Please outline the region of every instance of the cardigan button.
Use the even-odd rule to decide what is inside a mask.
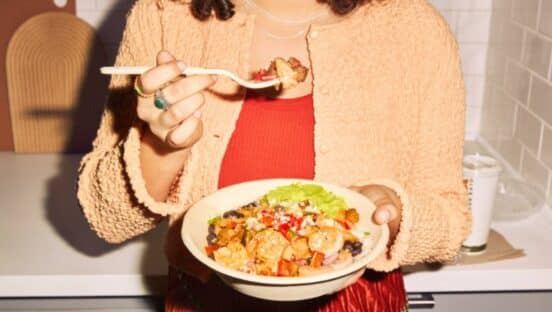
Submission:
[[[312,39],[316,39],[318,37],[319,33],[318,31],[311,31],[309,34],[309,38]]]
[[[323,154],[327,154],[329,151],[329,147],[326,145],[322,144],[319,149],[320,153]]]

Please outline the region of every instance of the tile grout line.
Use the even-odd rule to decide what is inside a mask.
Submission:
[[[532,80],[534,75],[535,77],[543,81],[548,87],[552,87],[552,81],[548,81],[547,79],[543,79],[540,75],[529,68],[525,67],[525,65],[521,64],[516,60],[508,56],[506,58],[506,68],[509,62],[513,63],[524,70],[528,71],[530,75],[529,79],[529,83],[528,100],[530,100],[529,95],[531,92],[531,88],[533,85]],[[507,78],[506,71],[504,73],[504,79],[502,88],[505,94],[512,99],[523,106],[529,108],[529,101],[526,106],[519,100],[515,98],[508,92],[506,92],[507,88],[506,87],[506,76]],[[548,124],[543,118],[528,109],[534,115],[540,120]]]
[[[530,31],[534,32],[540,37],[547,40],[552,40],[552,36],[550,36],[539,31],[531,28],[531,27],[515,20],[511,19],[506,21],[507,22],[509,22],[521,28],[530,30]]]
[[[542,155],[543,140],[544,134],[544,124],[545,123],[541,122],[540,127],[540,134],[539,141],[537,149],[537,159],[541,159]]]
[[[524,157],[526,148],[525,145],[519,139],[518,141],[521,146],[521,150],[520,161],[518,171],[519,172],[521,176],[523,176],[522,169],[523,169],[523,165],[525,156]]]
[[[504,94],[509,98],[515,102],[516,108],[519,107],[520,107],[526,110],[533,118],[537,119],[540,123],[545,124],[548,128],[548,123],[541,117],[530,109],[530,107],[528,106],[523,105],[520,101],[514,98],[505,92],[503,91]],[[517,116],[517,110],[516,112],[516,118]],[[552,126],[552,125],[550,125],[551,128]]]
[[[518,115],[519,106],[515,101],[514,104],[514,117],[512,131],[511,136],[514,137],[516,132],[517,127],[517,123]]]
[[[537,11],[536,22],[535,29],[538,34],[539,31],[539,27],[541,18],[542,8],[542,1],[544,0],[539,0],[537,6]]]
[[[519,170],[512,165],[504,156],[499,150],[499,148],[494,146],[490,143],[488,139],[482,136],[478,136],[476,139],[477,142],[481,144],[488,153],[493,157],[498,160],[505,167],[507,172],[513,176],[518,179],[523,179]],[[516,159],[518,162],[517,166],[519,166],[520,158]],[[521,158],[521,149],[520,151],[520,156]]]
[[[550,172],[549,170],[548,178],[547,189],[545,193],[545,201],[550,197],[552,197],[552,169]]]
[[[528,111],[530,107],[530,103],[532,99],[532,94],[533,82],[534,76],[530,73],[528,86],[528,90],[527,95],[525,101],[526,99],[526,106],[528,109]]]
[[[547,79],[548,82],[552,82],[552,50],[551,48],[549,59],[549,65]]]
[[[550,171],[552,170],[547,164],[542,161],[522,142],[520,142],[520,143],[525,151],[532,157],[536,160],[535,161],[548,171]]]
[[[526,46],[526,42],[528,39],[528,29],[524,28],[522,31],[521,49],[520,56],[520,61],[522,65],[523,63],[523,67],[527,67],[524,63],[525,55],[527,52]]]

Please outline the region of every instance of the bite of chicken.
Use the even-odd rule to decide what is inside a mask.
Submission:
[[[278,78],[281,83],[276,88],[282,87],[284,89],[288,89],[293,87],[306,80],[308,72],[308,68],[302,65],[298,59],[291,57],[286,60],[280,57],[276,57],[271,63],[268,69],[262,69],[252,74],[254,80],[263,81]]]

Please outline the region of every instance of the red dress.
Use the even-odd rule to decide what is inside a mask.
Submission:
[[[262,97],[247,96],[223,159],[219,177],[219,188],[233,184],[251,180],[267,178],[293,178],[314,179],[314,116],[312,96],[308,95],[300,98],[268,100]],[[182,300],[181,307],[170,311],[198,310],[203,311],[365,311],[402,311],[406,303],[406,296],[401,272],[397,270],[388,274],[368,271],[354,284],[334,295],[298,302],[273,302],[252,298],[232,290],[215,277],[205,285],[192,278],[185,278],[186,300]]]

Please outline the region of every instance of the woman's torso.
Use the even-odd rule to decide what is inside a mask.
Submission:
[[[404,48],[415,44],[408,34],[400,33],[412,20],[399,21],[393,25],[394,19],[401,19],[402,10],[409,5],[399,0],[394,0],[385,5],[368,5],[341,22],[327,26],[314,25],[309,29],[305,43],[311,67],[314,120],[315,179],[347,186],[366,179],[386,177],[403,182],[410,163],[408,159],[414,150],[417,123],[410,121],[416,118],[422,97],[414,91],[420,76],[414,72],[424,66],[413,66],[410,59],[417,50]],[[247,78],[258,65],[252,64],[252,47],[255,31],[254,16],[238,14],[229,21],[219,21],[212,19],[207,22],[197,22],[191,17],[186,17],[186,22],[179,22],[187,12],[185,7],[176,4],[166,9],[162,17],[164,23],[163,48],[174,52],[187,63],[208,67],[225,68]],[[188,164],[189,171],[181,182],[182,188],[188,187],[182,195],[183,204],[192,203],[206,194],[215,191],[219,184],[218,176],[226,148],[232,136],[243,103],[244,93],[236,84],[226,79],[220,79],[206,95],[206,104],[203,108],[204,137],[191,149],[192,157]],[[405,15],[413,14],[406,8]],[[414,46],[424,45],[422,40]]]

